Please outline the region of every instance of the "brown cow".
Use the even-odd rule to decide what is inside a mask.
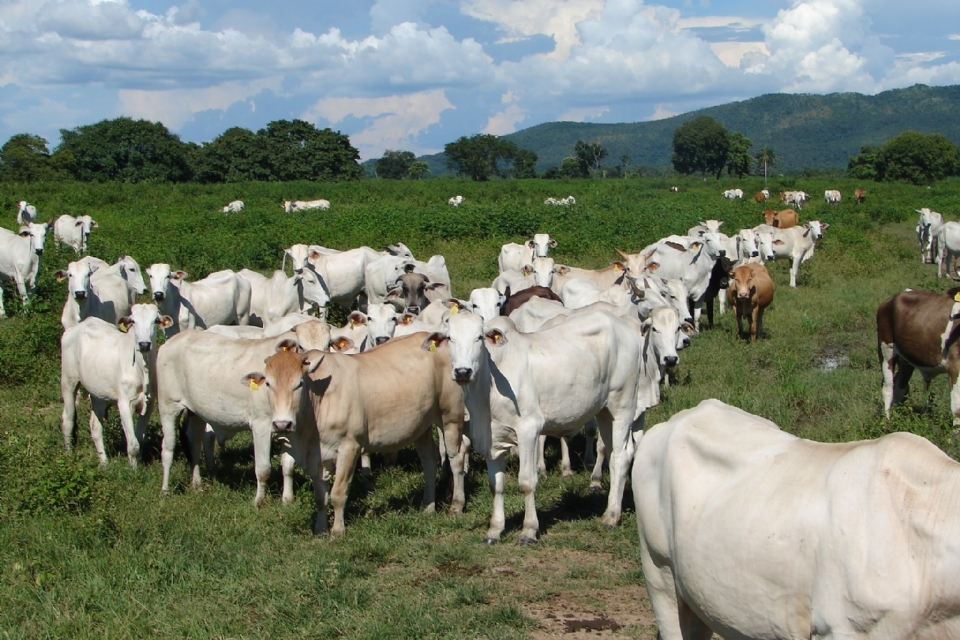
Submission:
[[[866,194],[866,190],[861,188],[856,188],[854,191],[854,198],[857,204],[863,204]]]
[[[509,285],[504,292],[504,300],[499,311],[501,316],[509,316],[511,312],[519,308],[533,297],[540,297],[558,302],[562,304],[562,299],[548,287],[536,286],[521,290],[515,294],[511,294]]]
[[[759,192],[756,192],[754,197],[756,202],[759,203],[764,202],[767,198],[766,194],[762,191],[757,191]]]
[[[765,266],[760,263],[744,265],[736,268],[729,273],[729,282],[727,294],[729,304],[736,309],[738,336],[743,336],[742,318],[749,316],[750,320],[749,331],[752,343],[756,341],[758,335],[762,330],[762,320],[765,309],[773,301],[773,283]]]
[[[421,332],[390,340],[370,351],[352,356],[312,350],[304,354],[279,351],[268,358],[263,372],[249,373],[242,381],[253,389],[263,389],[269,400],[274,430],[281,433],[315,428],[319,435],[322,462],[327,473],[336,472],[330,499],[335,513],[331,535],[344,534],[344,509],[357,458],[361,451],[376,453],[392,452],[414,444],[424,467],[425,487],[423,505],[427,512],[435,511],[435,489],[438,455],[430,427],[434,424],[441,425],[447,452],[459,452],[449,458],[454,487],[450,513],[460,513],[464,505],[464,452],[461,448],[464,409],[462,389],[452,380],[450,359],[445,343],[427,350],[422,347],[429,334]],[[315,531],[323,532],[327,525],[325,510],[319,509]]]
[[[768,225],[783,229],[787,229],[798,225],[800,220],[799,214],[794,209],[786,209],[781,211],[769,210],[765,210],[763,213]]]
[[[927,391],[932,378],[946,371],[949,377],[951,390],[951,408],[954,426],[960,425],[960,388],[957,384],[960,371],[960,325],[957,321],[960,310],[960,287],[948,289],[946,294],[936,292],[905,290],[883,301],[877,311],[878,352],[883,376],[882,392],[885,414],[889,418],[891,406],[903,402],[909,390],[909,380],[915,368],[919,369]]]

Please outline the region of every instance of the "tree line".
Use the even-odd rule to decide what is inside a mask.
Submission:
[[[359,179],[364,174],[359,162],[359,152],[351,145],[348,137],[329,129],[320,129],[302,120],[281,120],[272,122],[255,133],[240,127],[230,128],[212,141],[200,145],[182,141],[161,123],[122,117],[72,129],[61,129],[61,143],[51,153],[46,139],[32,134],[15,134],[0,149],[0,181],[74,180],[92,182],[124,181],[129,182],[184,182],[219,183],[249,181],[287,181],[300,180],[333,181]]]

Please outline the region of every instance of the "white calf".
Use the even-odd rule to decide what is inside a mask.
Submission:
[[[54,239],[57,245],[64,244],[73,248],[76,253],[80,254],[86,251],[89,236],[92,228],[98,228],[99,224],[88,215],[74,217],[66,214],[59,217],[54,224]]]

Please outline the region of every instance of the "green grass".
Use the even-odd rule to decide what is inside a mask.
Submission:
[[[52,236],[42,266],[38,299],[26,314],[6,285],[8,319],[0,321],[0,631],[3,637],[173,637],[520,638],[554,628],[545,612],[571,611],[586,618],[626,610],[638,612],[617,634],[648,639],[656,635],[643,592],[630,490],[622,523],[610,531],[599,523],[606,497],[589,494],[587,473],[560,478],[555,447],[548,448],[552,470],[537,489],[542,538],[536,547],[516,547],[523,510],[513,460],[507,486],[507,530],[501,545],[482,545],[491,507],[483,460],[473,457],[467,484],[467,512],[460,517],[419,513],[422,474],[413,450],[402,453],[397,467],[376,466],[373,481],[355,480],[347,508],[347,535],[341,540],[312,537],[312,492],[301,475],[295,504],[284,509],[279,502],[280,470],[272,476],[269,503],[258,511],[252,506],[255,484],[249,437],[239,436],[218,454],[218,470],[202,491],[190,490],[187,469],[179,450],[169,497],[160,497],[159,429],[154,416],[141,469],[129,470],[118,422],[113,416],[106,431],[110,465],[101,469],[81,418],[75,454],[64,455],[59,429],[59,316],[65,288],[51,277],[72,255],[52,248]],[[222,267],[279,268],[283,247],[306,240],[340,248],[404,240],[419,257],[445,254],[457,296],[493,280],[499,246],[534,231],[550,231],[557,239],[556,260],[580,266],[599,267],[616,258],[613,248],[634,251],[668,233],[682,233],[702,218],[723,219],[728,232],[760,221],[759,204],[722,201],[721,189],[739,185],[752,194],[760,183],[681,181],[682,193],[669,194],[663,181],[536,181],[481,184],[442,180],[408,183],[197,185],[7,185],[0,208],[13,213],[13,199],[28,199],[45,215],[89,213],[101,223],[91,238],[91,253],[110,260],[129,252],[144,266],[163,260],[198,277]],[[919,260],[913,228],[916,208],[927,205],[952,219],[960,204],[960,180],[924,187],[870,184],[867,204],[858,207],[848,200],[835,210],[815,200],[801,215],[832,223],[812,260],[801,266],[797,289],[789,289],[786,263],[770,266],[776,289],[762,339],[753,345],[735,338],[733,315],[722,316],[681,353],[678,381],[663,393],[663,403],[647,414],[648,426],[713,396],[773,420],[793,434],[822,441],[847,441],[904,429],[925,436],[956,459],[960,453],[952,428],[945,376],[934,381],[928,405],[918,378],[906,404],[887,422],[881,412],[874,318],[878,302],[904,288],[943,290],[949,285]],[[327,197],[334,205],[326,214],[286,215],[278,204],[281,197]],[[812,180],[797,185],[814,194],[835,186],[847,195],[855,184]],[[573,193],[575,208],[544,207],[543,198]],[[223,216],[217,209],[240,196],[248,209],[238,216]],[[468,199],[458,210],[445,204],[457,192]]]

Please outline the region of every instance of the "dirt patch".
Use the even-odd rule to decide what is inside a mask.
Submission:
[[[526,615],[539,622],[539,627],[531,631],[530,637],[539,640],[561,637],[573,640],[583,638],[637,638],[653,640],[657,637],[656,622],[645,589],[641,586],[619,586],[609,590],[590,590],[579,593],[561,592],[542,602],[530,603],[524,607]]]

